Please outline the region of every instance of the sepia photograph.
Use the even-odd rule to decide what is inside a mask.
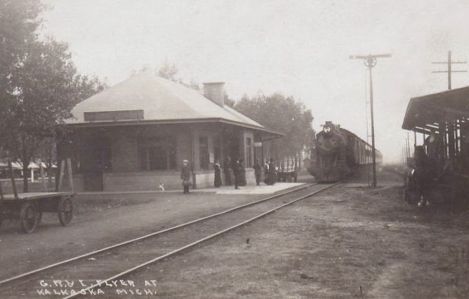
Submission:
[[[0,0],[0,299],[73,298],[131,299],[136,298],[293,298],[364,298],[388,299],[469,298],[469,25],[469,1],[463,0],[97,0]]]

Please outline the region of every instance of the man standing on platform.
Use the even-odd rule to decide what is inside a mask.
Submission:
[[[274,185],[276,181],[276,171],[274,162],[273,158],[271,158],[268,165],[269,168],[268,173],[268,184],[270,185]]]
[[[240,183],[240,165],[239,160],[234,160],[232,164],[232,168],[234,176],[234,187],[235,189],[239,189],[238,187]]]
[[[189,188],[191,184],[191,171],[189,165],[189,161],[187,160],[183,160],[183,166],[181,172],[181,178],[184,191],[183,193],[185,194],[189,193]]]
[[[232,163],[230,157],[227,157],[225,160],[223,167],[223,169],[225,180],[225,185],[230,186],[232,183],[231,174],[230,170],[232,167]]]
[[[261,178],[261,165],[259,164],[259,160],[256,160],[255,165],[254,163],[254,168],[256,183],[257,186],[259,186]]]
[[[222,183],[221,174],[221,167],[218,161],[216,161],[216,163],[214,165],[214,186],[218,188],[219,187],[220,187]]]
[[[269,172],[269,164],[267,159],[264,164],[264,183],[267,184],[268,184]]]

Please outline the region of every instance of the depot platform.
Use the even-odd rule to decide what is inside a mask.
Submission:
[[[213,193],[219,195],[252,195],[273,194],[277,192],[300,186],[306,183],[299,183],[279,182],[273,185],[268,185],[262,184],[258,186],[254,185],[240,186],[239,189],[234,189],[234,186],[222,186],[217,188],[213,187],[214,188],[189,189],[191,193]],[[97,198],[103,198],[115,195],[132,195],[147,194],[162,195],[166,193],[182,193],[182,187],[181,190],[164,190],[166,191],[158,190],[136,191],[123,191],[101,192],[78,192],[77,195],[79,197],[85,197],[89,198],[94,196]]]
[[[214,192],[217,194],[233,195],[250,194],[271,194],[288,189],[300,186],[305,184],[303,183],[294,183],[280,182],[273,185],[266,185],[262,184],[258,186],[254,185],[240,186],[239,189],[236,189],[232,186],[224,186],[217,188],[209,188],[197,190],[192,190],[195,192]]]

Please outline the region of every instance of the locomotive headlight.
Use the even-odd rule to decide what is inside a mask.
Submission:
[[[327,126],[325,126],[323,130],[324,130],[325,133],[329,133],[331,130],[331,128]]]

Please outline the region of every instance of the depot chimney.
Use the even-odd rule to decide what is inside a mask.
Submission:
[[[203,83],[204,89],[204,96],[209,99],[213,102],[222,107],[224,106],[224,99],[225,95],[224,88],[224,82],[206,82],[208,83]]]

